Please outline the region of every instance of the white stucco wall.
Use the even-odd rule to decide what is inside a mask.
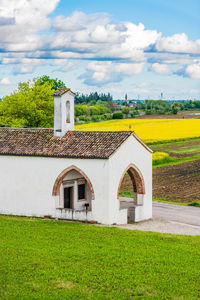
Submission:
[[[119,210],[119,201],[117,198],[117,193],[120,180],[123,173],[130,164],[134,164],[140,171],[143,175],[145,187],[145,194],[143,198],[144,203],[143,206],[137,206],[135,210],[135,222],[139,221],[152,218],[152,154],[148,151],[131,135],[112,156],[109,160],[109,202],[110,208],[109,223],[126,224],[127,222],[127,209]]]
[[[89,219],[103,223],[107,223],[108,215],[108,203],[107,201],[109,192],[108,181],[108,160],[100,159],[73,159],[51,158],[34,157],[12,156],[0,156],[0,214],[8,214],[34,216],[39,216],[50,215],[57,218],[59,212],[56,208],[56,196],[52,196],[52,190],[57,177],[64,169],[72,165],[74,165],[82,170],[88,177],[92,183],[94,191],[95,198],[92,202],[92,213],[89,211]],[[83,213],[81,217],[83,220]]]

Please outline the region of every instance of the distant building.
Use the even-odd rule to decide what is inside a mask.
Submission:
[[[133,100],[130,100],[128,101],[129,107],[133,108],[136,107],[137,103],[137,102]]]

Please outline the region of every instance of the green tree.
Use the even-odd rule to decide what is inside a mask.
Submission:
[[[53,91],[51,85],[47,82],[41,85],[41,82],[38,80],[32,83],[29,81],[25,83],[19,83],[18,88],[14,93],[9,96],[4,97],[0,107],[0,126],[5,126],[9,125],[13,127],[53,127],[54,101],[52,95]]]
[[[123,107],[122,112],[123,113],[126,115],[128,115],[130,110],[130,108],[128,107]]]
[[[34,80],[38,82],[41,85],[43,85],[47,83],[50,85],[51,85],[51,86],[53,90],[57,90],[59,88],[66,88],[66,86],[64,82],[56,78],[57,79],[53,79],[46,75],[43,75],[43,76],[39,78],[35,78]]]
[[[99,115],[100,114],[100,110],[98,105],[94,105],[96,106],[91,106],[89,107],[89,111],[91,116],[95,115]]]
[[[87,116],[87,105],[75,105],[75,116],[83,116],[83,115]]]
[[[176,102],[172,104],[171,109],[173,114],[177,114],[180,109],[179,103]]]

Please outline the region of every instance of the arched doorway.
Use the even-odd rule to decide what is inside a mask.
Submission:
[[[134,165],[130,164],[125,170],[122,175],[119,184],[118,188],[117,197],[119,200],[119,205],[120,209],[128,208],[128,218],[130,221],[134,221],[134,217],[135,209],[136,206],[143,205],[143,196],[145,193],[145,189],[144,180],[142,174],[138,168]]]
[[[81,211],[92,211],[92,201],[90,201],[94,199],[94,191],[91,182],[85,173],[81,170],[75,166],[71,166],[61,172],[54,183],[53,192],[52,191],[53,196],[58,196],[57,208],[68,210]]]

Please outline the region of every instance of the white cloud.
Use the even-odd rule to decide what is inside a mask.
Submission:
[[[188,92],[191,94],[195,94],[199,93],[199,90],[197,89],[192,89]]]
[[[198,64],[193,64],[186,67],[185,71],[187,75],[191,78],[196,79],[200,79],[200,63]]]
[[[164,64],[155,63],[151,66],[150,70],[154,71],[155,73],[162,74],[168,74],[170,72],[169,69],[168,65]]]
[[[8,77],[5,77],[1,79],[0,82],[1,85],[10,85],[11,83]]]
[[[156,48],[158,51],[162,51],[178,53],[185,53],[200,54],[200,40],[192,41],[190,41],[185,33],[181,33],[183,34],[175,34],[171,36],[167,37],[163,37],[159,39],[158,40],[156,44]]]
[[[155,30],[146,30],[143,24],[141,23],[140,23],[137,25],[133,23],[127,22],[129,23],[125,23],[127,30],[122,34],[126,36],[126,44],[127,48],[132,49],[136,48],[137,49],[143,49],[153,44],[160,38],[161,34],[162,33],[159,33]]]
[[[84,83],[91,85],[98,86],[104,84],[108,84],[112,82],[118,82],[122,80],[124,76],[129,76],[138,74],[142,72],[144,65],[144,63],[127,63],[107,62],[92,62],[88,64],[86,72],[79,77],[82,79],[84,79]]]
[[[138,84],[139,89],[140,88],[144,88],[152,86],[152,82],[142,82]]]
[[[65,32],[69,32],[73,31],[76,32],[80,30],[90,29],[90,31],[100,25],[105,25],[110,22],[109,21],[109,15],[105,13],[96,13],[88,15],[83,12],[79,11],[75,11],[71,16],[67,17],[61,16],[57,16],[54,20],[53,24],[53,28],[57,31],[61,32],[61,31]]]
[[[125,75],[134,75],[139,74],[143,71],[144,65],[144,63],[120,63],[116,65],[116,71]]]
[[[79,11],[75,12],[70,16],[58,16],[54,19],[49,17],[49,14],[53,12],[60,0],[0,0],[0,47],[3,51],[0,55],[2,65],[11,65],[15,74],[32,73],[37,66],[48,64],[48,65],[61,67],[57,71],[67,72],[80,67],[82,61],[88,60],[91,61],[86,68],[86,72],[79,77],[87,84],[100,85],[121,81],[126,76],[131,76],[139,74],[142,72],[147,61],[152,64],[150,69],[159,74],[170,74],[170,65],[179,65],[180,72],[176,72],[177,75],[188,76],[192,78],[199,78],[199,67],[200,61],[197,55],[200,51],[200,40],[191,41],[185,33],[164,37],[156,30],[147,30],[142,23],[136,24],[129,22],[114,23],[106,13],[87,14]]]
[[[108,14],[93,14],[87,15],[82,12],[75,12],[69,17],[58,17],[54,20],[53,27],[56,33],[49,37],[49,47],[52,49],[62,49],[66,52],[72,52],[82,58],[99,58],[122,59],[126,58],[135,61],[145,61],[144,54],[144,49],[154,43],[160,37],[160,33],[154,30],[146,30],[143,24],[139,24],[137,25],[129,22],[117,24],[111,24]]]
[[[59,71],[63,72],[72,71],[78,69],[82,64],[82,62],[81,61],[77,61],[73,60],[71,61],[65,61],[65,63],[63,63],[61,67],[58,69],[56,70]]]
[[[170,65],[179,64],[186,65],[200,62],[200,59],[197,57],[193,55],[181,53],[170,53],[166,52],[162,53],[154,52],[156,53],[146,53],[146,56],[149,63],[152,63],[157,62],[157,63]]]
[[[52,59],[51,65],[54,66],[62,66],[66,64],[67,62],[67,60],[65,59],[54,59],[53,61]]]
[[[7,20],[0,31],[0,47],[8,51],[18,51],[33,50],[38,48],[38,46],[43,44],[42,40],[40,36],[36,34],[39,30],[43,30],[49,26],[50,26],[50,20],[47,16],[54,10],[59,1],[60,0],[16,0],[0,0],[0,19],[8,19]]]

